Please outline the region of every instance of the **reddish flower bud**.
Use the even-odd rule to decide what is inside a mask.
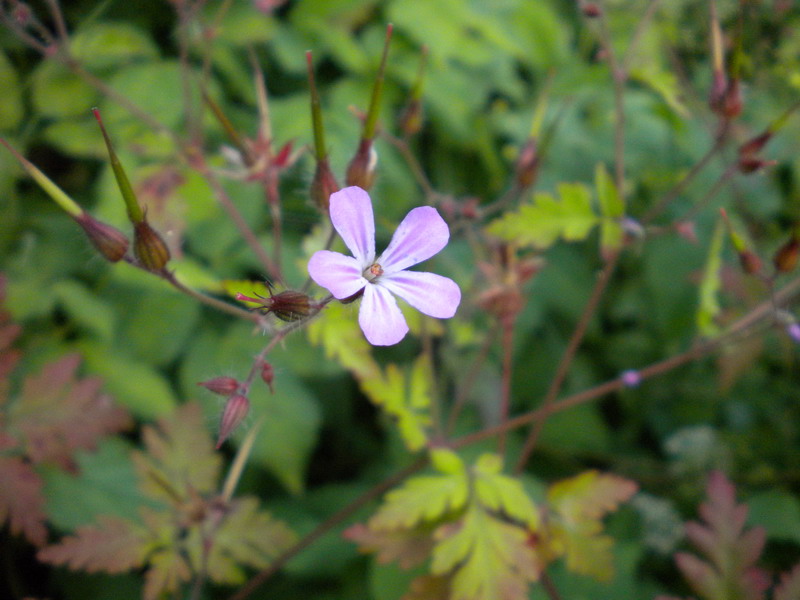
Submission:
[[[311,198],[322,211],[327,214],[329,209],[330,196],[334,193],[340,190],[339,186],[331,170],[327,159],[318,161],[310,190]]]
[[[791,272],[796,267],[798,260],[798,256],[800,252],[800,240],[793,235],[776,253],[773,258],[773,263],[777,271],[781,273]]]
[[[727,79],[724,72],[720,69],[715,69],[713,73],[713,79],[711,89],[709,93],[709,106],[714,113],[718,114],[722,114],[725,95],[728,87]]]
[[[261,372],[261,376],[263,381],[267,384],[269,388],[271,393],[274,393],[273,383],[274,377],[274,369],[270,363],[265,361],[262,365]]]
[[[601,14],[601,9],[599,5],[593,2],[586,2],[582,7],[582,11],[584,15],[589,18],[598,18]]]
[[[399,121],[399,126],[404,135],[408,137],[415,135],[421,130],[424,117],[424,111],[420,99],[414,98],[407,103],[400,116]]]
[[[224,442],[238,426],[249,413],[250,403],[247,397],[241,394],[235,394],[228,399],[225,406],[221,417],[219,433],[215,448],[219,449]]]
[[[753,275],[760,273],[762,266],[762,262],[758,255],[749,250],[744,250],[738,253],[741,267],[745,273]]]
[[[346,177],[346,182],[348,186],[357,186],[367,191],[371,188],[374,182],[376,174],[376,168],[378,157],[372,143],[372,139],[362,139],[358,149],[354,157],[347,168]]]
[[[738,78],[734,78],[730,80],[723,97],[720,111],[723,116],[728,119],[733,119],[737,117],[741,114],[743,107],[743,98],[740,83]]]
[[[531,186],[535,181],[538,174],[540,159],[538,152],[536,139],[530,138],[522,148],[519,155],[515,168],[515,179],[518,187],[525,189]]]
[[[761,151],[773,135],[772,131],[767,130],[744,143],[739,147],[738,152],[740,157],[750,157]]]
[[[76,222],[81,226],[92,244],[105,258],[111,262],[116,262],[122,259],[128,251],[129,241],[126,235],[114,227],[101,222],[84,212],[74,218]]]
[[[224,376],[219,376],[207,381],[197,383],[202,386],[214,393],[224,396],[229,396],[235,393],[239,388],[239,381],[232,377]]]
[[[256,303],[260,305],[258,308],[266,313],[273,313],[278,318],[286,322],[297,321],[310,315],[313,308],[309,296],[301,292],[290,290],[286,290],[277,294],[271,295],[267,298],[260,296],[257,298],[248,297],[240,293],[236,294],[236,299],[242,301]]]
[[[750,174],[771,166],[777,165],[777,161],[771,160],[765,160],[752,156],[740,156],[738,163],[738,168],[741,173],[746,174]]]
[[[158,232],[151,227],[145,219],[134,224],[134,253],[142,266],[151,271],[159,271],[166,265],[170,257],[170,253],[166,244]]]

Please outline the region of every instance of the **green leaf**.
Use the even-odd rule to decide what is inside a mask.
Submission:
[[[10,130],[16,128],[22,119],[24,113],[22,95],[22,89],[19,84],[19,78],[13,66],[4,52],[0,52],[0,106],[4,107],[0,113],[0,130]]]
[[[75,475],[56,469],[46,469],[43,474],[45,484],[46,512],[51,523],[57,527],[69,531],[91,522],[100,514],[111,515],[135,521],[139,519],[138,507],[149,502],[136,485],[136,474],[131,457],[132,446],[127,442],[117,437],[104,440],[94,452],[79,452],[76,456],[78,471]]]
[[[717,223],[712,236],[699,288],[699,304],[695,318],[699,332],[705,337],[713,337],[719,333],[720,329],[716,321],[721,309],[718,296],[722,285],[720,273],[722,262],[722,253],[725,229],[724,222],[720,219]]]
[[[253,497],[246,497],[233,501],[228,507],[218,529],[214,532],[212,545],[208,558],[208,573],[215,582],[229,584],[243,583],[246,574],[240,565],[245,565],[264,570],[278,556],[296,541],[296,536],[284,523],[275,519],[268,513],[258,508],[258,501]],[[189,540],[193,564],[202,564],[202,531],[196,527],[192,532],[193,539]]]
[[[539,512],[525,491],[521,482],[514,478],[501,473],[502,465],[502,460],[497,454],[483,454],[479,458],[472,470],[474,477],[473,484],[477,501],[486,509],[495,513],[500,513],[524,525],[533,531],[537,529],[539,524]]]
[[[523,246],[532,246],[539,249],[547,248],[560,238],[566,241],[577,241],[585,239],[593,227],[598,224],[599,219],[592,209],[590,190],[583,184],[563,183],[558,186],[560,201],[545,193],[536,193],[533,203],[523,205],[516,211],[508,213],[488,225],[488,232],[504,240]]]
[[[43,116],[60,118],[86,115],[92,107],[97,104],[98,92],[55,60],[49,60],[39,63],[32,76],[32,101],[37,112]]]
[[[108,352],[108,348],[98,343],[84,342],[79,345],[88,371],[100,375],[103,379],[105,387],[113,396],[118,403],[127,408],[137,417],[151,418],[168,413],[177,403],[172,390],[164,377],[149,365],[139,361],[119,350],[112,353]]]
[[[419,476],[409,479],[400,487],[387,494],[384,503],[378,511],[369,521],[368,526],[374,530],[392,530],[412,527],[422,522],[433,521],[453,512],[461,510],[466,504],[469,491],[468,480],[465,473],[459,474],[444,474],[429,476]]]
[[[83,285],[74,280],[62,280],[54,284],[51,288],[51,292],[65,312],[70,317],[81,327],[92,333],[103,342],[108,343],[112,341],[114,334],[116,322],[116,315],[110,307]]]
[[[750,496],[746,502],[749,507],[748,522],[752,525],[762,526],[766,531],[769,538],[789,540],[800,544],[800,502],[797,497],[787,492],[772,490]]]
[[[601,215],[608,218],[619,218],[625,216],[625,209],[624,200],[620,195],[613,180],[607,170],[604,163],[597,163],[595,170],[595,184]]]
[[[141,488],[149,497],[169,503],[196,494],[208,494],[215,490],[220,472],[222,459],[215,451],[199,406],[193,402],[181,406],[170,415],[160,420],[156,426],[143,427],[142,436],[146,452],[136,451],[133,456]]]
[[[603,528],[601,520],[605,514],[616,509],[619,504],[629,499],[637,490],[636,483],[614,475],[604,474],[592,470],[554,484],[548,489],[547,498],[553,517],[548,522],[546,546],[552,554],[566,554],[567,566],[571,571],[590,576],[602,581],[608,581],[613,575],[612,538],[602,534]]]
[[[462,521],[457,525],[448,524],[439,528],[436,535],[438,542],[433,549],[431,571],[434,575],[452,573],[450,600],[492,600],[497,598],[526,599],[528,583],[538,578],[541,568],[532,547],[528,543],[528,533],[524,529],[504,522],[494,517],[476,504],[469,507]]]
[[[112,67],[119,68],[137,59],[154,59],[158,57],[158,49],[154,42],[141,30],[129,24],[123,23],[108,23],[92,22],[88,26],[80,28],[71,39],[70,48],[72,55],[91,70],[100,70]]]

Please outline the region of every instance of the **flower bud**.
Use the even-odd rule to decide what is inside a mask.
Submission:
[[[781,273],[786,273],[791,271],[796,267],[798,260],[798,255],[800,252],[800,239],[793,235],[776,253],[773,258],[773,263],[777,271]]]
[[[796,343],[800,344],[800,324],[796,322],[788,325],[786,329],[787,333],[791,338]]]
[[[630,388],[638,387],[641,383],[642,380],[641,375],[638,371],[630,369],[623,372],[620,376],[621,381],[625,387]]]
[[[239,381],[232,377],[226,376],[219,376],[207,381],[196,384],[204,387],[213,393],[224,396],[229,396],[235,393],[239,388]]]
[[[311,184],[310,193],[312,199],[321,210],[327,214],[329,209],[330,196],[334,193],[340,190],[339,186],[331,170],[327,159],[318,160],[314,176]]]
[[[732,78],[727,87],[721,103],[720,111],[723,116],[728,119],[733,119],[737,117],[741,114],[743,107],[743,99],[740,82],[738,78]]]
[[[740,156],[738,163],[738,168],[741,173],[746,174],[750,174],[770,166],[774,166],[778,162],[773,160],[765,160],[752,156]]]
[[[535,181],[538,174],[540,159],[538,152],[536,139],[530,137],[521,150],[515,168],[515,179],[518,187],[524,189],[530,187]]]
[[[264,361],[261,368],[261,376],[263,381],[267,384],[269,388],[271,393],[274,393],[273,383],[274,379],[274,369],[272,365],[268,362]]]
[[[749,157],[754,155],[761,151],[774,134],[768,130],[752,138],[741,145],[738,150],[740,158],[745,157]]]
[[[83,212],[74,218],[77,223],[81,226],[92,244],[105,258],[111,262],[117,262],[124,257],[128,249],[129,241],[126,235],[117,229],[94,218],[87,213]]]
[[[745,273],[753,275],[760,273],[762,266],[762,262],[759,256],[750,250],[746,249],[738,253],[741,267]]]
[[[170,257],[170,253],[166,244],[158,232],[152,228],[145,219],[134,224],[134,252],[141,265],[150,271],[160,271],[167,263]]]
[[[218,450],[224,442],[238,426],[248,414],[250,406],[249,400],[245,395],[239,394],[235,394],[228,399],[224,408],[221,419],[219,432],[216,447]]]
[[[711,90],[710,88],[708,103],[712,111],[717,114],[722,114],[725,95],[728,87],[727,79],[723,70],[721,69],[714,69]]]
[[[424,111],[421,101],[416,98],[412,98],[406,105],[399,118],[399,128],[406,137],[410,137],[416,134],[421,130],[424,117]]]
[[[598,18],[601,14],[601,10],[599,5],[593,2],[588,2],[583,5],[581,9],[584,15],[589,18]]]
[[[367,191],[371,188],[374,182],[376,174],[376,167],[378,158],[377,153],[374,149],[371,139],[362,139],[358,149],[354,157],[347,168],[346,177],[346,182],[348,186],[357,186]]]
[[[256,303],[260,305],[258,308],[266,313],[273,313],[278,318],[284,321],[290,322],[302,319],[310,315],[312,310],[312,304],[307,294],[293,290],[287,290],[273,295],[267,298],[263,297],[254,298],[246,296],[240,293],[236,294],[236,299],[242,301]]]

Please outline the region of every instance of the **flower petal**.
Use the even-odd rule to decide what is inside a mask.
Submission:
[[[378,286],[386,288],[426,315],[438,318],[450,318],[454,315],[460,303],[461,293],[459,286],[451,279],[433,273],[409,271],[403,271],[381,276],[376,282]]]
[[[412,209],[399,225],[389,245],[378,260],[385,273],[391,273],[399,271],[428,259],[445,247],[449,239],[449,229],[446,223],[434,208],[426,206]]]
[[[408,327],[396,300],[386,288],[375,285],[368,284],[365,289],[359,312],[359,324],[369,343],[373,345],[384,346],[392,345],[401,341],[408,331]]]
[[[344,299],[353,295],[367,285],[367,281],[362,275],[361,265],[357,259],[337,252],[322,250],[315,253],[308,262],[308,270],[310,277],[319,285],[329,290],[336,299]]]
[[[374,262],[375,252],[375,227],[371,200],[367,192],[357,186],[351,186],[334,193],[330,196],[330,216],[333,225],[353,255],[359,262],[362,269]]]

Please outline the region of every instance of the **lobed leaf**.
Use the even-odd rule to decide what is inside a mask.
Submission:
[[[383,504],[379,510],[369,521],[369,528],[376,530],[389,530],[412,527],[424,521],[432,521],[464,507],[468,499],[469,485],[467,476],[454,474],[449,475],[419,476],[409,479],[399,488],[388,493]]]
[[[596,471],[588,471],[575,477],[558,482],[550,487],[547,496],[552,515],[545,534],[545,552],[551,556],[565,555],[568,568],[576,572],[594,577],[603,582],[613,576],[612,538],[602,534],[603,528],[601,520],[603,516],[631,497],[637,489],[636,483],[614,475],[602,474]]]
[[[40,546],[45,544],[47,537],[47,531],[45,526],[46,518],[44,511],[44,498],[42,494],[43,483],[39,475],[28,462],[19,457],[5,456],[0,456],[0,524],[8,521],[12,534],[21,534],[34,545]]]
[[[221,457],[215,452],[211,438],[206,430],[199,404],[188,403],[178,408],[171,416],[160,420],[157,427],[147,426],[143,429],[142,436],[147,453],[136,452],[133,456],[142,491],[153,498],[170,503],[188,496],[190,492],[203,494],[212,492],[217,484],[221,465]]]
[[[74,535],[64,538],[57,544],[49,546],[39,551],[37,558],[41,561],[53,564],[64,565],[74,570],[83,570],[91,573],[95,572],[120,573],[143,565],[150,546],[149,537],[145,529],[129,520],[117,517],[101,515],[97,519],[97,523],[80,527]]]
[[[501,473],[502,460],[497,454],[483,454],[478,460],[472,471],[474,476],[473,484],[477,501],[488,510],[501,513],[535,531],[539,525],[539,513],[535,505],[528,496],[519,480]]]
[[[72,455],[76,449],[93,448],[100,437],[126,428],[130,422],[127,412],[112,403],[110,399],[100,391],[101,381],[93,377],[78,379],[75,374],[80,363],[80,357],[73,353],[45,366],[38,375],[28,377],[24,382],[20,397],[9,410],[9,427],[18,430],[24,440],[26,452],[34,462],[54,461],[68,469],[72,464]]]
[[[780,582],[775,588],[773,596],[773,600],[796,600],[800,599],[800,564],[797,564],[792,570],[785,573],[780,577]]]
[[[358,544],[362,553],[376,553],[378,562],[383,563],[397,562],[399,566],[405,569],[409,569],[425,561],[428,557],[433,546],[433,541],[428,530],[413,529],[409,530],[403,529],[386,531],[373,529],[363,524],[356,524],[346,530],[343,534],[345,538]]]
[[[431,572],[435,575],[452,574],[450,600],[514,600],[527,598],[528,582],[538,579],[541,567],[535,554],[528,544],[529,534],[522,528],[505,522],[493,516],[477,504],[471,504],[459,525],[445,524],[436,533],[438,542],[433,550]]]
[[[585,185],[576,183],[563,183],[558,186],[559,200],[546,193],[537,193],[532,203],[523,205],[516,211],[508,213],[488,225],[488,232],[504,240],[522,246],[531,246],[538,249],[543,249],[552,245],[560,238],[566,241],[577,241],[585,239],[593,227],[601,221],[591,206],[591,193]]]

